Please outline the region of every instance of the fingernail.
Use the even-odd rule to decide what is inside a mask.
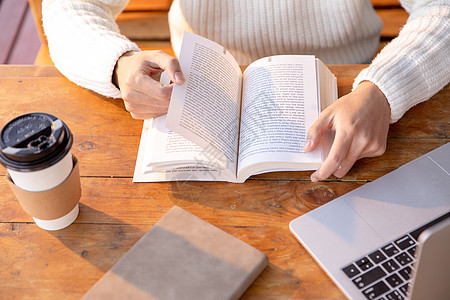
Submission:
[[[313,173],[311,176],[311,181],[314,182],[318,182],[319,181],[316,176],[316,173]]]
[[[303,149],[306,151],[308,151],[310,148],[312,144],[312,141],[309,139],[307,139],[304,145]]]
[[[174,73],[175,83],[180,84],[184,83],[185,79],[182,73],[180,72],[176,72]]]

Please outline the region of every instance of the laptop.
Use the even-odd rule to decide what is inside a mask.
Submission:
[[[450,224],[450,143],[448,143],[372,182],[366,184],[290,222],[290,229],[293,234],[314,258],[347,297],[353,299],[440,299],[439,290],[445,295],[443,299],[450,299]],[[435,276],[428,274],[436,267]],[[423,298],[424,293],[429,296]],[[431,285],[430,281],[437,286]]]

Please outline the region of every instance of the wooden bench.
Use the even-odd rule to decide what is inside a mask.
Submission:
[[[173,51],[170,42],[170,36],[168,22],[168,13],[172,0],[131,0],[123,13],[120,14],[117,21],[122,33],[138,44],[141,49],[146,50],[151,50],[160,49],[172,55]],[[371,0],[378,14],[383,21],[384,25],[381,33],[381,37],[379,49],[385,46],[389,41],[397,36],[401,27],[405,24],[408,17],[407,13],[399,4],[398,0]],[[49,55],[48,49],[41,25],[41,0],[29,0],[32,8],[39,31],[42,42],[42,46],[36,59],[36,64],[52,64]]]
[[[35,24],[33,20],[33,16],[29,8],[27,0],[0,0],[0,64],[33,64],[35,56],[39,49],[41,42],[36,30]]]

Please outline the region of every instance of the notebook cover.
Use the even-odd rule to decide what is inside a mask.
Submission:
[[[171,209],[86,293],[82,299],[195,299],[238,299],[264,269],[268,262],[267,256],[260,251],[216,227],[176,206]]]

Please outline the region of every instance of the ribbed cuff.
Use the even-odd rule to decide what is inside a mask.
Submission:
[[[390,105],[391,111],[391,123],[395,122],[401,118],[408,109],[421,102],[427,100],[448,84],[450,80],[450,48],[448,47],[450,39],[448,34],[450,27],[447,19],[450,14],[450,7],[440,6],[425,7],[411,15],[408,24],[404,26],[398,37],[383,49],[368,68],[364,69],[356,78],[353,85],[353,89],[362,81],[367,80],[375,84],[385,95]]]

